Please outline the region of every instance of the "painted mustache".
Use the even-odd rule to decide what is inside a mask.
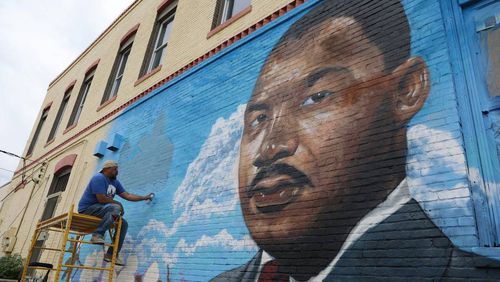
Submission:
[[[274,165],[263,167],[257,173],[251,184],[247,189],[247,196],[254,199],[257,207],[265,212],[272,211],[276,211],[284,207],[295,200],[297,195],[301,192],[301,188],[308,185],[313,186],[312,182],[305,173],[292,166],[285,164],[274,164]]]

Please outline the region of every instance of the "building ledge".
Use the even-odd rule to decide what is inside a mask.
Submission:
[[[210,31],[207,35],[207,39],[208,39],[214,35],[227,27],[236,21],[252,11],[252,7],[251,5],[234,15],[229,19],[216,27]]]

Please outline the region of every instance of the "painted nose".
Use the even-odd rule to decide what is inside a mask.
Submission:
[[[298,147],[299,143],[297,133],[297,128],[295,120],[291,115],[286,116],[275,117],[268,130],[259,149],[259,153],[252,164],[256,167],[260,167],[267,166],[281,159],[294,155]]]

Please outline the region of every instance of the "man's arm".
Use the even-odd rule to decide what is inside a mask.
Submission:
[[[119,206],[120,206],[123,214],[124,210],[124,209],[121,203],[108,197],[104,194],[96,194],[96,197],[99,203],[102,204],[106,204],[110,203],[115,204]]]
[[[128,201],[132,201],[135,202],[139,201],[150,200],[151,198],[151,194],[150,194],[146,196],[141,196],[133,194],[126,192],[124,192],[119,194],[120,197]]]

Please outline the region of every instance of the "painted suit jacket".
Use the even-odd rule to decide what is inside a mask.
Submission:
[[[412,199],[400,207],[397,211],[378,224],[367,231],[346,250],[323,281],[381,281],[385,282],[394,281],[500,281],[500,262],[495,260],[483,257],[462,251],[455,247],[451,242],[427,216],[416,200]],[[210,281],[255,281],[261,263],[262,249],[247,264],[219,275]]]

